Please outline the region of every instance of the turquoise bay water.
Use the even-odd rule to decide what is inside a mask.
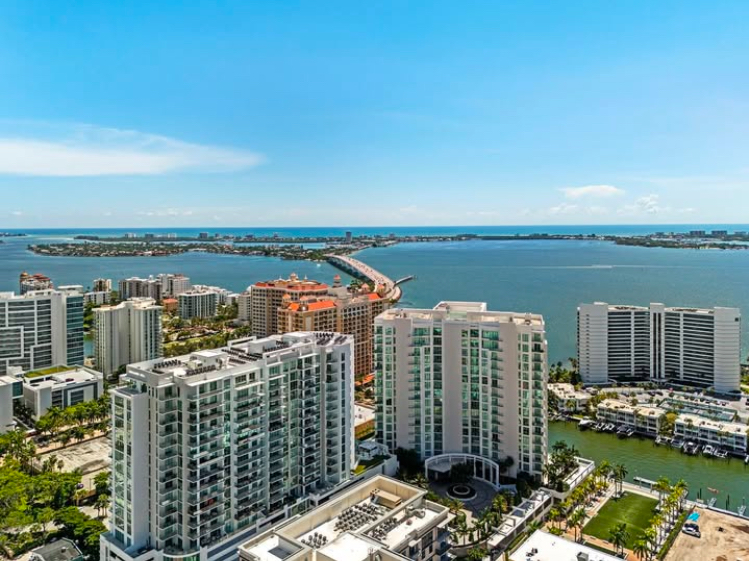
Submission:
[[[440,300],[485,300],[492,309],[539,312],[545,315],[551,360],[563,360],[575,354],[576,308],[579,303],[601,300],[613,303],[647,304],[651,302],[690,306],[736,306],[749,311],[749,251],[699,251],[626,247],[598,241],[474,241],[466,242],[401,244],[390,248],[374,248],[360,252],[356,257],[394,278],[415,274],[418,278],[404,286],[403,306],[433,307]],[[0,246],[0,291],[16,289],[20,271],[40,272],[51,276],[56,284],[89,284],[96,277],[120,278],[170,272],[187,273],[195,283],[219,285],[239,292],[258,280],[287,276],[292,272],[328,283],[338,271],[328,265],[271,258],[216,255],[196,253],[154,258],[74,258],[37,256],[25,250],[27,244],[70,240],[74,233],[115,234],[126,231],[42,231],[26,238],[6,238]],[[719,489],[718,506],[724,506],[729,494],[733,510],[749,495],[749,471],[736,459],[727,462],[684,456],[672,450],[655,448],[650,441],[620,440],[608,434],[580,433],[571,425],[556,423],[549,428],[552,442],[561,438],[575,444],[584,456],[628,465],[631,477],[638,476],[654,479],[663,474],[675,480],[683,476],[695,493],[701,487],[706,498],[708,486]],[[610,227],[567,228],[546,230],[550,233],[645,233],[656,230],[686,230],[698,227]],[[352,229],[355,233],[424,233],[447,234],[482,230],[465,228],[443,229],[385,229]],[[342,229],[296,229],[278,233],[301,235],[342,235]],[[494,228],[482,233],[534,233],[540,228]],[[196,235],[198,230],[165,230],[187,235]],[[247,229],[225,233],[273,233]],[[746,356],[748,334],[744,331],[743,355]]]
[[[579,303],[595,301],[647,305],[650,301],[682,306],[735,306],[749,311],[749,251],[704,251],[626,247],[598,241],[548,241],[480,241],[400,244],[389,248],[371,248],[358,253],[357,257],[395,279],[414,273],[418,278],[404,286],[403,306],[431,307],[441,300],[469,300],[486,301],[492,309],[543,313],[547,324],[550,357],[555,362],[575,355],[576,308]],[[162,272],[180,272],[190,276],[195,283],[218,285],[239,292],[255,281],[288,276],[292,272],[329,283],[338,271],[327,264],[266,258],[190,253],[166,257],[103,258],[46,257],[34,255],[25,249],[28,243],[70,239],[71,233],[44,232],[20,239],[8,238],[0,246],[0,290],[17,290],[17,277],[22,270],[47,274],[58,284],[89,284],[96,277],[111,278],[115,281],[126,276],[145,276]],[[742,356],[749,350],[749,330],[744,330]],[[297,230],[289,233],[316,235],[330,232]]]

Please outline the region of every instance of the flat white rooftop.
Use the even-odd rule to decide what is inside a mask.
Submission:
[[[510,556],[511,561],[579,561],[578,553],[586,553],[588,561],[621,561],[620,558],[599,551],[538,530]]]
[[[319,550],[325,556],[336,561],[362,561],[369,558],[370,551],[376,548],[376,544],[359,536],[349,533],[343,533],[336,540]]]

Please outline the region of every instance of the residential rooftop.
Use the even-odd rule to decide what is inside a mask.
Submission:
[[[621,561],[621,558],[597,550],[542,531],[538,530],[516,550],[510,556],[510,561]]]
[[[384,558],[404,559],[396,553],[428,529],[440,524],[447,524],[450,515],[446,507],[425,500],[426,490],[383,476],[377,476],[358,484],[324,504],[252,539],[240,547],[240,558],[250,561],[285,561],[291,557],[313,561],[365,561],[377,552]]]
[[[617,399],[607,398],[598,405],[599,408],[610,409],[626,413],[639,414],[643,416],[652,416],[659,417],[668,413],[665,409],[645,404],[631,405],[631,404]]]
[[[676,423],[691,424],[695,427],[700,429],[704,429],[717,432],[722,432],[741,435],[746,434],[749,427],[745,424],[730,422],[724,422],[712,420],[706,418],[695,414],[683,413],[677,417]]]
[[[38,389],[93,381],[102,379],[102,374],[94,370],[81,366],[73,367],[59,367],[47,369],[52,372],[42,371],[32,372],[24,375],[24,385],[31,388]]]
[[[386,320],[402,318],[409,318],[417,320],[433,320],[462,321],[468,323],[513,323],[517,325],[526,325],[540,327],[544,326],[543,316],[539,314],[499,311],[488,311],[486,303],[474,302],[461,302],[443,301],[430,309],[393,308],[382,313],[379,317]]]
[[[201,381],[214,377],[216,373],[221,374],[259,362],[273,363],[280,362],[290,353],[298,354],[311,346],[320,347],[330,347],[352,341],[353,336],[329,332],[294,332],[281,335],[274,335],[260,339],[253,337],[231,341],[224,348],[195,351],[189,354],[167,359],[161,358],[129,365],[127,376],[136,378],[140,375],[154,375],[165,378],[181,378],[193,381]]]

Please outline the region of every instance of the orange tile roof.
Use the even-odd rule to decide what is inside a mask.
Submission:
[[[330,300],[323,300],[325,301],[311,302],[307,304],[307,310],[312,311],[335,308],[336,306],[334,302]],[[289,304],[288,309],[295,312],[300,310],[301,304],[296,302]]]
[[[369,295],[368,293],[368,299],[371,300],[378,300],[382,298],[377,294],[375,293],[370,293]]]

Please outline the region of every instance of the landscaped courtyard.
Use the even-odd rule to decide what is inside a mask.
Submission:
[[[605,504],[583,529],[583,533],[609,542],[611,530],[618,524],[625,523],[628,534],[625,547],[631,549],[647,528],[654,514],[658,501],[654,499],[635,493],[628,492],[623,494],[620,498],[608,500]]]

